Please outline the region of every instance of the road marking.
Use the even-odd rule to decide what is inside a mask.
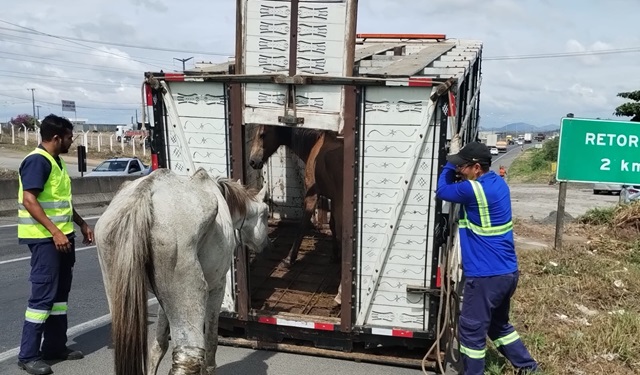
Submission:
[[[507,155],[513,151],[517,149],[517,147],[515,147],[505,153],[494,160],[493,159],[492,163],[497,161],[503,157]]]
[[[0,265],[8,264],[26,260],[30,260],[31,258],[29,255],[28,257],[24,257],[18,258],[2,261],[0,261]],[[75,249],[75,253],[87,250],[96,248],[95,244],[94,246],[83,247]]]
[[[94,329],[103,326],[107,324],[111,321],[111,314],[107,314],[97,318],[80,324],[73,327],[69,328],[67,332],[67,336],[71,337]],[[0,363],[4,362],[19,354],[20,347],[17,347],[1,353],[0,354]],[[148,307],[150,307],[157,303],[157,298],[155,297],[148,300],[147,303]]]
[[[5,225],[0,225],[0,228],[15,227],[19,224],[7,224]],[[91,216],[93,217],[87,217],[83,219],[85,220],[90,220],[99,218],[102,216]]]

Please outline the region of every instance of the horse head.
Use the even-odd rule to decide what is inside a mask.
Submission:
[[[272,244],[268,237],[269,230],[268,225],[269,207],[267,202],[269,198],[266,184],[259,192],[255,189],[247,189],[241,184],[239,180],[237,182],[224,178],[219,178],[218,182],[229,208],[232,218],[234,229],[240,231],[244,243],[252,250],[256,252],[260,252],[265,249],[270,249]]]
[[[285,137],[284,131],[288,130],[287,128],[278,126],[259,125],[256,129],[253,139],[249,160],[249,165],[255,169],[261,169],[270,156],[276,152],[280,146],[285,144],[285,142],[291,137]]]

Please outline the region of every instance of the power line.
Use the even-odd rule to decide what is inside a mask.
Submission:
[[[4,39],[0,39],[0,43],[17,44],[34,47],[41,49],[52,49],[58,52],[62,51],[65,52],[78,54],[88,56],[95,56],[88,49],[76,47],[63,43],[56,43],[56,42],[17,36],[10,34],[0,33],[0,36],[4,36]],[[131,57],[159,63],[167,63],[166,59],[159,59],[142,57],[140,56],[130,55]],[[14,38],[18,38],[29,42],[11,40]],[[69,47],[67,48],[60,48],[54,46],[58,46]],[[34,43],[41,43],[42,45]],[[4,29],[1,26],[0,29]],[[69,49],[71,48],[77,48],[75,49]]]
[[[612,49],[593,51],[570,52],[558,53],[544,53],[538,54],[516,55],[511,55],[488,57],[483,57],[482,61],[493,61],[516,60],[536,59],[555,58],[574,57],[598,55],[603,55],[627,53],[636,53],[640,52],[640,47],[633,47],[631,48]]]
[[[102,68],[108,68],[110,67],[99,65],[94,65],[86,63],[55,59],[44,57],[39,57],[31,55],[0,51],[0,54],[6,54],[10,55],[28,57],[32,59],[17,58],[5,57],[0,55],[0,59],[5,59],[21,61],[33,62],[42,63],[41,61],[35,61],[31,59],[45,60],[48,65],[59,66],[71,68],[77,68],[88,69],[98,71],[117,73],[126,73],[131,74],[136,73],[142,76],[142,72],[138,70],[132,69],[99,69]],[[56,64],[50,63],[50,61],[67,63],[65,64]],[[77,66],[69,65],[67,64],[81,65]]]
[[[75,79],[54,78],[47,75],[26,73],[16,72],[12,71],[0,70],[0,72],[7,72],[12,74],[0,74],[0,76],[4,77],[17,78],[25,79],[32,78],[37,81],[40,80],[46,81],[61,82],[81,84],[90,85],[107,86],[120,87],[124,86],[131,87],[139,87],[139,85],[135,85],[127,83],[113,83],[106,81],[95,81]],[[14,75],[19,73],[19,76]]]
[[[176,49],[152,46],[145,46],[130,44],[95,40],[63,36],[58,36],[53,34],[49,34],[49,36],[75,41],[116,46],[123,47],[159,51],[163,52],[182,53],[195,53],[204,55],[215,56],[221,56],[226,57],[235,55],[233,53],[227,53],[211,51],[204,51],[190,50]],[[17,30],[9,28],[0,27],[0,29],[10,30],[18,32],[29,33],[33,34],[33,32],[29,32],[21,30]],[[8,23],[8,22],[0,20],[0,22]]]
[[[161,66],[149,63],[123,56],[117,54],[109,51],[100,50],[100,49],[82,44],[64,37],[59,36],[42,32],[38,30],[26,27],[3,20],[0,19],[0,22],[5,23],[18,28],[28,30],[35,33],[62,40],[90,49],[109,54],[122,58],[141,63],[147,65],[162,68]]]
[[[131,108],[114,108],[102,107],[82,106],[76,105],[77,108],[87,109],[106,110],[132,111],[136,109],[135,107]],[[27,99],[15,96],[0,94],[0,96],[6,97],[19,100],[23,100],[28,101]],[[44,101],[39,101],[37,102],[53,106],[59,106],[60,104],[61,103],[56,103]]]

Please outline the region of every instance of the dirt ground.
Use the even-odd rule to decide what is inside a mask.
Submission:
[[[551,213],[557,210],[558,194],[559,185],[535,184],[510,184],[513,216],[518,219],[526,219],[543,220],[549,217]],[[575,218],[583,214],[590,209],[596,207],[611,207],[616,205],[618,200],[618,195],[594,195],[591,186],[587,184],[569,184],[567,191],[565,212]]]

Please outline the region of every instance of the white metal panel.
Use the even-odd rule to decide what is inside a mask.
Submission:
[[[271,197],[274,204],[272,214],[275,219],[300,219],[302,215],[304,196],[303,172],[304,170],[303,164],[297,156],[292,151],[282,145],[275,154],[271,156],[268,162],[263,168],[263,172],[264,178],[268,185]]]
[[[291,1],[245,0],[245,57],[244,61],[246,74],[288,74],[290,63],[295,64],[297,74],[314,74],[336,76],[351,76],[351,71],[345,71],[345,51],[348,46],[345,37],[347,33],[347,1],[302,1],[298,7],[298,25],[291,26]],[[342,111],[344,99],[342,87],[325,87],[314,85],[304,88],[295,94],[296,116],[304,118],[304,123],[300,126],[326,130],[340,131],[343,125]],[[266,85],[246,84],[245,96],[244,123],[255,124],[284,125],[277,120],[280,116],[294,114],[285,112],[286,85]],[[290,46],[290,32],[293,26],[297,31],[297,46]],[[290,48],[297,48],[297,57],[295,62],[290,61]]]
[[[430,100],[432,89],[423,87],[376,87],[366,89],[364,123],[360,131],[364,139],[362,146],[360,180],[362,185],[358,222],[360,230],[359,255],[359,273],[361,283],[358,287],[361,303],[357,324],[420,330],[427,329],[423,317],[427,315],[424,296],[406,293],[406,285],[423,285],[425,278],[429,280],[432,267],[435,190],[437,175],[438,142],[432,116],[433,105]],[[368,308],[368,313],[363,316],[363,308]],[[370,288],[375,282],[376,286],[372,292]],[[380,258],[386,259],[381,267]]]
[[[227,130],[225,85],[221,83],[207,82],[170,82],[162,81],[167,91],[163,98],[167,112],[168,123],[166,124],[168,136],[166,140],[168,147],[168,167],[179,175],[190,176],[199,168],[205,169],[210,175],[229,177],[230,172],[229,163],[229,140]],[[226,275],[226,285],[222,305],[222,310],[228,312],[235,312],[235,299],[233,275],[233,265]]]

